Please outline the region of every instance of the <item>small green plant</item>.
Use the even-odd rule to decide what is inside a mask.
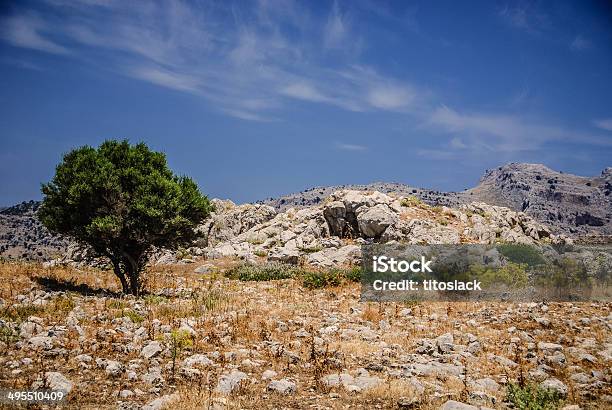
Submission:
[[[138,324],[143,322],[144,321],[144,317],[135,312],[131,310],[127,310],[123,312],[122,316],[125,317],[129,318],[133,323]]]
[[[197,306],[204,308],[204,310],[209,311],[215,310],[225,299],[224,295],[223,295],[219,289],[209,289],[197,295],[194,301]]]
[[[1,325],[0,328],[0,342],[2,342],[5,346],[7,353],[9,349],[11,345],[19,340],[19,338],[16,332],[10,327],[5,325]]]
[[[311,246],[313,247],[308,247],[300,248],[300,250],[307,254],[314,253],[321,251],[324,248],[321,246]]]
[[[517,383],[510,383],[507,388],[507,392],[506,401],[512,404],[514,408],[521,410],[554,410],[560,408],[561,404],[561,398],[558,392],[552,390],[540,388],[539,386],[532,384],[521,385]]]
[[[401,206],[406,207],[419,207],[423,205],[423,201],[415,196],[409,196],[404,198],[403,198],[400,203]]]
[[[267,252],[263,250],[255,250],[254,253],[256,256],[263,257],[267,256]]]
[[[128,305],[126,301],[120,300],[115,299],[110,301],[107,304],[107,308],[110,309],[125,309]]]
[[[179,260],[189,258],[193,257],[192,256],[187,249],[184,248],[180,246],[176,253],[176,259]]]
[[[174,330],[170,333],[169,340],[170,347],[172,358],[172,376],[174,377],[175,373],[176,363],[177,359],[179,359],[184,349],[193,346],[192,336],[186,330],[182,330]]]
[[[6,307],[0,311],[0,318],[10,321],[15,322],[19,324],[26,320],[30,316],[34,316],[39,315],[45,311],[45,309],[43,306],[33,305],[27,304],[29,305],[18,305],[10,306]]]
[[[348,269],[344,270],[344,277],[350,282],[360,282],[362,278],[362,271],[361,267],[357,266],[355,266]]]
[[[165,303],[169,300],[165,296],[157,295],[153,295],[151,294],[144,297],[144,300],[147,305],[159,305],[163,303]]]

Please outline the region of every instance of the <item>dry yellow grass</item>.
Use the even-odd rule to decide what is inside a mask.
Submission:
[[[610,342],[610,330],[604,322],[593,321],[587,335],[565,323],[567,318],[606,317],[611,311],[610,304],[549,304],[550,328],[543,328],[523,313],[515,313],[516,305],[499,303],[424,303],[411,305],[412,315],[403,317],[399,312],[408,305],[392,303],[359,303],[359,284],[348,284],[330,289],[307,290],[296,280],[249,283],[227,280],[220,273],[237,262],[230,260],[221,260],[215,273],[208,275],[194,274],[195,265],[153,267],[146,276],[147,294],[138,304],[143,306],[136,310],[134,298],[118,295],[119,285],[112,272],[62,267],[44,269],[38,264],[0,263],[0,297],[6,304],[0,309],[4,320],[23,321],[29,316],[39,316],[49,325],[65,325],[66,315],[78,304],[87,314],[80,324],[85,334],[82,339],[70,329],[64,347],[66,354],[52,357],[14,348],[14,341],[0,347],[4,353],[0,367],[0,388],[26,388],[46,371],[55,370],[67,375],[77,386],[70,397],[69,406],[75,408],[116,408],[118,390],[128,388],[142,390],[145,394],[131,400],[140,405],[156,397],[142,381],[128,381],[125,376],[111,378],[98,368],[83,370],[74,360],[74,355],[83,353],[128,363],[139,358],[139,351],[121,351],[126,342],[121,334],[109,332],[117,328],[112,319],[125,317],[144,326],[152,339],[164,340],[162,332],[150,325],[155,320],[176,330],[186,318],[192,321],[198,333],[180,355],[179,359],[195,353],[216,354],[216,367],[205,369],[198,377],[190,379],[164,371],[167,382],[159,394],[178,393],[180,400],[169,408],[206,408],[218,404],[231,408],[396,408],[399,401],[419,396],[421,408],[436,408],[447,398],[464,399],[465,386],[459,377],[419,377],[426,390],[418,394],[410,380],[389,377],[383,372],[373,374],[384,379],[384,383],[360,394],[349,393],[340,388],[328,389],[319,382],[321,376],[365,367],[382,352],[381,341],[398,352],[415,353],[420,338],[434,338],[447,332],[470,333],[483,342],[483,351],[479,356],[462,362],[470,376],[516,380],[521,372],[528,372],[533,365],[526,363],[511,369],[486,358],[489,353],[515,360],[516,350],[525,348],[511,340],[520,330],[536,335],[536,341],[557,341],[561,336],[568,346],[587,336],[601,344]],[[259,373],[273,368],[278,374],[298,381],[297,394],[286,396],[267,391]],[[233,367],[249,373],[249,381],[231,396],[224,397],[214,391],[218,378]],[[341,328],[326,345],[315,345],[313,337],[297,338],[293,332],[303,329],[315,336],[331,316],[338,318]],[[45,306],[24,305],[18,309],[10,307],[19,297],[37,290],[58,291]],[[345,326],[369,326],[381,334],[379,341],[340,338],[340,333]],[[568,402],[580,402],[580,397],[566,370],[556,368],[552,374],[570,387]],[[14,375],[5,364],[25,357],[31,357],[35,363]],[[604,408],[603,394],[612,394],[608,384],[587,405]],[[605,361],[587,365],[589,370],[607,372]],[[435,385],[444,387],[445,396],[437,396],[426,386]],[[567,366],[586,366],[569,354]],[[256,369],[243,364],[244,359],[262,361]],[[283,347],[279,350],[269,350],[261,347],[273,342]],[[241,349],[250,351],[244,358],[232,358]],[[168,289],[184,289],[182,294],[166,294]],[[388,323],[390,330],[380,330],[381,319]],[[287,350],[296,354],[298,363],[286,355]],[[290,328],[287,332],[278,326],[282,322]],[[478,326],[469,325],[470,318],[477,320]],[[509,327],[517,327],[514,333],[507,332]],[[164,357],[162,365],[170,360]]]

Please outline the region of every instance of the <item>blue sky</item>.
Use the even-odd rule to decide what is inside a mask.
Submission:
[[[61,155],[77,145],[97,145],[107,138],[127,138],[165,152],[174,171],[192,176],[207,195],[245,202],[295,191],[318,185],[390,181],[443,190],[460,190],[475,185],[484,170],[511,161],[543,163],[557,170],[593,176],[612,163],[612,12],[603,2],[516,2],[292,1],[288,0],[177,2],[128,2],[120,0],[44,0],[3,2],[0,14],[0,206],[40,197],[40,183],[49,180]]]

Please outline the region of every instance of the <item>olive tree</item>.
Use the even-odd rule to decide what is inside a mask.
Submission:
[[[194,227],[210,214],[211,205],[206,196],[202,195],[193,180],[184,176],[177,176],[168,168],[164,154],[150,150],[143,142],[133,146],[126,140],[121,141],[109,140],[97,147],[85,146],[73,150],[64,156],[51,182],[42,185],[43,200],[38,212],[39,219],[50,231],[71,237],[80,243],[88,245],[96,255],[107,257],[112,263],[115,275],[119,278],[124,292],[138,296],[141,291],[141,275],[155,247],[173,249],[194,240]]]

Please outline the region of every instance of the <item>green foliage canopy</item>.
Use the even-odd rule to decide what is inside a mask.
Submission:
[[[187,177],[175,175],[168,167],[164,153],[151,151],[144,143],[130,145],[128,141],[108,140],[96,148],[85,146],[75,149],[64,156],[51,182],[41,185],[44,198],[37,216],[50,231],[69,236],[91,247],[98,255],[108,257],[113,264],[115,273],[120,279],[124,291],[138,295],[141,287],[140,274],[146,265],[150,252],[156,247],[173,249],[194,239],[194,227],[210,214],[211,205],[206,197],[202,195],[194,181]]]

